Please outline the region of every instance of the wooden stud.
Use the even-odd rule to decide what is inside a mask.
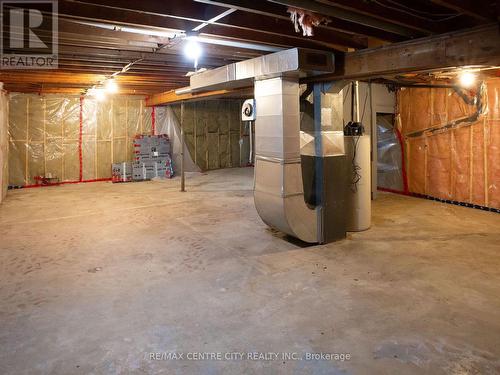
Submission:
[[[96,120],[94,132],[95,134],[95,138],[94,142],[95,144],[94,161],[94,165],[95,169],[94,173],[96,180],[98,177],[98,147],[97,136],[98,138],[97,129],[97,118]],[[98,103],[95,99],[94,102],[98,107],[99,109],[99,101]]]
[[[128,131],[128,99],[126,99],[125,102],[125,141],[126,145],[125,149],[126,155],[125,154],[127,162],[129,159],[129,149],[130,141]]]
[[[454,167],[453,163],[454,161],[454,153],[453,153],[455,138],[455,129],[450,129],[450,143],[449,141],[450,147],[449,146],[450,150],[449,149],[450,155],[450,169],[449,167],[450,173],[449,179],[450,183],[450,191],[451,196],[448,198],[453,199],[456,197],[456,190],[455,183],[456,179]]]
[[[114,112],[113,114],[114,108],[114,99],[109,100],[111,101],[110,105],[111,123],[111,142],[110,146],[111,154],[111,164],[115,163],[114,162]]]
[[[194,120],[194,162],[197,166],[197,152],[198,154],[197,145],[197,115],[196,104],[195,102],[193,106]]]
[[[228,157],[228,166],[231,167],[232,167],[232,154],[231,135],[231,115],[230,117],[231,109],[231,102],[229,102],[229,108],[227,113],[228,127],[228,146],[229,150]]]
[[[184,125],[184,102],[182,102],[181,105],[181,117],[180,121],[181,135],[181,184],[181,192],[185,192],[185,181],[184,160],[184,150],[185,146]]]
[[[474,164],[473,161],[474,157],[473,148],[473,124],[471,124],[469,130],[469,153],[470,157],[469,162],[469,202],[472,203],[473,195],[473,168]]]
[[[29,95],[26,99],[26,132],[25,153],[25,181],[26,185],[30,185],[29,172],[29,124],[30,126],[29,117],[29,99],[30,101]]]
[[[427,174],[428,168],[427,164],[428,160],[428,138],[426,135],[424,138],[425,142],[424,147],[424,194],[427,194],[427,178],[428,178]]]
[[[487,207],[489,204],[489,199],[488,178],[488,172],[487,151],[487,137],[488,125],[487,118],[488,117],[484,116],[483,123],[483,152],[484,174],[484,186],[485,200],[484,205]]]
[[[46,99],[44,96],[43,101],[43,105],[42,109],[43,115],[43,141],[44,169],[44,176],[48,175],[47,174],[47,167],[46,158],[47,154],[46,135]]]
[[[209,145],[208,147],[209,138],[208,125],[206,120],[205,122],[205,135],[206,143],[205,141],[206,151],[206,170],[209,170]]]
[[[62,151],[61,164],[61,181],[64,181],[64,170],[65,166],[64,159],[64,128],[65,130],[64,115],[63,118],[61,120],[61,145],[63,152]]]
[[[221,167],[220,147],[220,130],[218,127],[217,132],[217,161],[218,169],[222,168]]]

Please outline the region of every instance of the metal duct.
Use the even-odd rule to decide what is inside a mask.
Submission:
[[[264,222],[274,228],[307,242],[318,242],[318,217],[315,209],[310,209],[306,204],[304,198],[300,151],[299,85],[297,80],[289,80],[279,77],[270,79],[255,81],[255,94],[257,113],[255,127],[256,153],[254,199],[257,211]]]
[[[334,70],[333,54],[326,52],[301,49],[296,48],[283,51],[204,72],[190,77],[190,86],[193,91],[223,88],[250,86],[255,79],[256,116],[255,127],[255,174],[254,197],[256,208],[263,221],[270,226],[306,242],[313,243],[322,243],[345,237],[344,200],[346,183],[345,158],[343,147],[343,135],[327,134],[321,130],[321,114],[315,120],[319,126],[312,137],[314,141],[314,150],[307,151],[310,147],[304,147],[304,155],[301,155],[301,146],[299,77]],[[305,185],[312,198],[306,201],[304,193]],[[320,114],[321,98],[314,104]],[[303,161],[307,174],[303,172]],[[323,148],[324,142],[328,147]]]
[[[299,77],[309,74],[321,73],[334,71],[334,58],[333,54],[328,52],[297,48],[286,50],[231,64],[218,68],[195,74],[190,77],[190,86],[193,91],[201,91],[212,90],[222,88],[233,88],[249,86],[253,83],[254,78],[259,79],[286,75]]]

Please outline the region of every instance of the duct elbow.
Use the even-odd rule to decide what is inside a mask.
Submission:
[[[254,200],[257,211],[262,220],[269,226],[308,243],[315,243],[319,242],[318,235],[318,223],[317,214],[315,209],[311,209],[305,204],[303,192],[301,166],[300,161],[285,164],[279,161],[264,160],[263,158],[257,158],[255,168],[255,181]]]

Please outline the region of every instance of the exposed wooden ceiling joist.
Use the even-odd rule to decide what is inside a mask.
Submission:
[[[289,22],[291,18],[287,12],[287,7],[278,3],[261,2],[250,0],[194,0],[202,3],[238,9],[243,11],[244,17],[250,13],[283,19]],[[321,25],[315,29],[315,33],[323,29],[331,29],[340,31],[345,33],[378,38],[382,40],[394,42],[401,41],[403,36],[375,28],[352,22],[336,17],[329,16],[332,22],[325,26]]]
[[[209,19],[205,15],[208,9],[213,9],[191,1],[179,0],[171,0],[164,2],[160,2],[152,0],[132,1],[111,0],[104,3],[96,0],[76,1],[62,0],[59,4],[59,12],[61,16],[106,22],[113,22],[135,26],[166,28],[189,31]],[[266,17],[252,20],[252,15],[249,15],[250,21],[233,13],[202,29],[202,33],[213,36],[228,37],[256,42],[260,42],[290,46],[300,44],[305,47],[304,42],[312,49],[316,43],[319,48],[345,46],[355,48],[361,48],[366,47],[366,43],[349,34],[332,30],[323,30],[315,39],[308,39],[295,32],[291,23],[282,19]],[[216,7],[220,13],[226,9]],[[216,12],[212,11],[210,18]]]
[[[342,51],[360,50],[389,42],[398,42],[428,34],[442,33],[486,22],[500,15],[500,1],[494,0],[459,1],[455,0],[325,0],[269,0],[265,1],[245,0],[172,0],[166,1],[144,0],[59,0],[59,72],[72,75],[86,73],[95,76],[109,77],[131,63],[129,70],[121,73],[123,87],[128,90],[135,84],[138,89],[157,90],[162,91],[187,84],[186,73],[193,70],[193,63],[183,56],[184,35],[191,30],[198,29],[201,36],[219,44],[203,44],[205,50],[198,66],[209,69],[252,58],[282,48],[298,47],[336,51],[337,61],[342,61]],[[314,28],[314,36],[306,37],[296,32],[287,10],[289,5],[303,8],[330,17],[331,23]],[[25,84],[26,90],[60,88],[60,83],[43,81],[44,72],[40,77],[32,76],[33,81],[20,83],[14,87],[21,89]],[[127,78],[140,75],[151,84],[144,85]],[[93,81],[86,83],[79,81],[82,89],[89,88]],[[380,59],[385,61],[395,56],[380,54]],[[7,71],[12,76],[23,75],[18,71]],[[174,34],[182,36],[171,41]],[[73,85],[63,79],[63,84]]]
[[[385,12],[381,14],[374,14],[373,5],[365,5],[360,2],[348,1],[344,2],[321,2],[302,0],[269,0],[279,4],[309,10],[321,14],[335,17],[367,26],[392,32],[407,37],[415,37],[424,34],[428,35],[432,33],[431,27],[415,20],[409,19],[402,20],[397,18],[395,19]]]
[[[434,3],[442,6],[478,19],[482,21],[494,21],[496,18],[496,12],[493,5],[494,3],[488,0],[430,0]]]

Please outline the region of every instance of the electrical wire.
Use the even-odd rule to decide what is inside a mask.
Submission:
[[[368,97],[368,90],[366,90],[366,92],[363,106],[363,110],[362,115],[360,119],[361,123],[363,123],[366,107],[366,105]]]
[[[354,136],[353,140],[354,144],[353,150],[352,167],[352,171],[351,190],[353,193],[357,193],[358,188],[357,184],[358,184],[362,177],[360,173],[361,169],[361,168],[356,162],[357,150],[359,142],[361,135],[356,135],[358,136]]]
[[[173,37],[169,38],[167,43],[159,44],[154,48],[152,50],[152,54],[155,54],[161,50],[165,49],[169,49],[176,45],[180,41],[181,35],[175,34]],[[121,69],[111,74],[109,78],[114,78],[120,74],[125,73],[130,70],[132,66],[146,59],[142,57],[137,59],[136,59],[127,64]],[[88,91],[96,88],[103,85],[107,78],[106,78],[84,90],[83,94],[86,95]]]

